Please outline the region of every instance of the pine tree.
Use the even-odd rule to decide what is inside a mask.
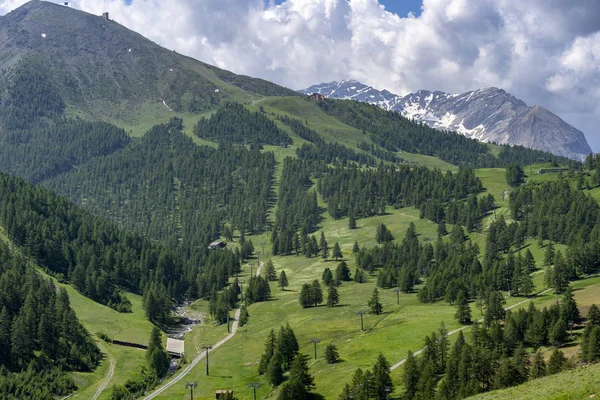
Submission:
[[[357,228],[356,221],[356,219],[353,211],[350,211],[348,214],[348,223],[349,229],[353,230]]]
[[[531,379],[535,379],[540,378],[546,375],[546,364],[543,356],[541,352],[541,351],[538,350],[535,355],[534,357],[530,375]]]
[[[354,398],[349,384],[346,384],[343,389],[339,397],[338,396],[338,400],[353,400]]]
[[[438,224],[437,235],[438,233],[438,239],[440,239],[444,236],[448,234],[446,224],[444,220],[442,219]]]
[[[322,303],[323,301],[323,292],[320,284],[318,280],[314,280],[311,286],[311,298],[315,307]]]
[[[469,305],[468,300],[464,292],[462,290],[458,296],[456,304],[457,310],[455,314],[455,317],[460,324],[465,325],[471,323],[471,310]]]
[[[587,362],[596,362],[600,360],[600,327],[594,326],[591,330],[587,344],[585,349],[587,354],[586,358]]]
[[[376,239],[377,243],[383,243],[388,242],[393,240],[393,237],[391,233],[385,224],[381,223],[377,225],[376,232]]]
[[[242,305],[240,309],[240,315],[238,320],[240,328],[246,325],[248,321],[249,317],[249,314],[245,305]]]
[[[0,314],[0,360],[2,360],[1,364],[9,360],[9,356],[11,349],[11,318],[5,305]]]
[[[299,301],[300,305],[304,308],[308,308],[313,306],[314,304],[312,287],[310,284],[306,283],[302,286],[299,297]]]
[[[405,391],[405,397],[408,399],[413,399],[417,395],[420,373],[420,368],[415,357],[409,349],[406,361],[404,365],[404,369],[402,378],[403,380]]]
[[[339,283],[344,282],[351,281],[350,272],[350,271],[345,261],[342,261],[337,267],[335,273],[335,280]]]
[[[574,298],[574,293],[571,287],[567,286],[563,296],[563,303],[562,301],[560,312],[565,321],[570,322],[576,323],[581,320],[581,316],[576,302]]]
[[[343,258],[343,255],[340,246],[338,242],[337,241],[334,245],[332,252],[332,256],[336,261],[341,258]]]
[[[596,305],[592,304],[588,312],[587,318],[588,324],[591,324],[595,326],[600,326],[600,311]]]
[[[354,277],[354,281],[358,283],[364,283],[366,282],[366,278],[362,269],[358,268],[355,270]]]
[[[369,301],[368,304],[369,309],[372,314],[379,315],[383,312],[383,306],[380,301],[379,296],[379,289],[375,288]]]
[[[327,363],[331,364],[335,364],[339,359],[339,353],[336,346],[332,343],[331,343],[326,346],[325,353],[325,359]]]
[[[567,330],[568,326],[563,317],[561,316],[552,326],[549,332],[549,337],[550,343],[554,346],[558,347],[566,343],[568,335]]]
[[[290,366],[295,357],[299,354],[299,345],[297,339],[293,330],[288,323],[285,327],[281,327],[280,330],[277,342],[278,342],[277,347],[275,351],[280,352],[282,357],[283,361],[284,370],[287,370]]]
[[[359,252],[360,248],[357,241],[354,242],[356,243],[354,243],[352,252],[355,254]]]
[[[281,288],[281,289],[285,291],[285,289],[289,284],[288,285],[288,280],[286,274],[284,270],[283,269],[280,273],[279,277],[279,281],[278,283]]]
[[[376,362],[373,367],[373,375],[374,391],[376,395],[376,399],[381,400],[386,400],[388,397],[388,393],[386,389],[393,391],[394,387],[390,374],[390,365],[386,358],[380,353]]]
[[[302,354],[298,354],[294,359],[291,366],[289,374],[289,382],[299,382],[306,393],[310,392],[315,386],[314,383],[314,378],[310,375],[308,367],[308,357]]]
[[[329,268],[325,268],[325,269],[322,275],[322,280],[325,284],[326,286],[330,286],[334,283],[334,279],[333,274]]]
[[[267,380],[274,386],[280,385],[284,380],[284,372],[282,366],[283,361],[281,356],[279,352],[275,352],[271,358],[268,365],[266,373]]]
[[[152,330],[146,354],[146,359],[151,370],[155,372],[158,377],[163,377],[167,373],[169,366],[169,357],[162,343],[162,336],[158,327],[154,326]]]
[[[272,260],[269,260],[266,265],[265,274],[265,278],[269,281],[277,281],[277,276],[274,264],[273,264]]]
[[[333,307],[338,304],[339,304],[339,295],[335,285],[331,285],[328,287],[328,291],[327,306],[329,307]]]
[[[563,352],[557,349],[555,349],[551,355],[547,367],[547,374],[552,375],[561,372],[565,366],[567,361],[565,357]]]
[[[321,255],[324,260],[326,260],[329,256],[329,249],[328,245],[324,232],[321,232],[320,246],[319,244],[319,246],[321,250]]]
[[[261,359],[259,365],[259,375],[263,375],[267,372],[270,362],[276,350],[277,346],[277,340],[274,329],[271,329],[267,340],[265,343],[265,349],[262,355],[261,354]]]
[[[25,309],[23,307],[20,312],[13,320],[11,335],[11,358],[14,363],[23,367],[26,366],[33,357],[33,353],[35,344],[31,335],[31,332],[27,325],[26,317],[24,313]]]
[[[486,325],[487,326],[491,326],[492,322],[499,321],[504,319],[506,314],[504,307],[503,307],[506,302],[501,291],[496,291],[495,292],[491,292],[488,298],[485,316],[484,320]]]
[[[555,252],[553,243],[550,241],[546,247],[544,255],[544,265],[547,266],[553,265],[552,264],[555,258]]]

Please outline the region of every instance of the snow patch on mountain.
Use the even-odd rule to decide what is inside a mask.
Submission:
[[[521,145],[550,152],[558,155],[581,160],[591,152],[590,148],[582,132],[571,126],[549,111],[538,106],[531,107],[502,89],[492,87],[461,93],[452,94],[439,91],[434,92],[423,90],[403,96],[396,95],[386,90],[381,91],[354,80],[345,80],[312,86],[300,92],[306,94],[319,93],[329,98],[352,100],[374,104],[386,110],[399,112],[407,118],[415,120],[441,130],[455,131],[469,137],[485,142],[493,142],[502,144]]]

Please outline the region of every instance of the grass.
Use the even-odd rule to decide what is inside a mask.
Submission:
[[[320,277],[325,267],[335,268],[339,262],[299,256],[271,257],[268,235],[250,236],[258,251],[265,242],[264,259],[272,259],[278,271],[285,270],[291,286],[284,292],[271,283],[274,299],[268,302],[255,304],[249,308],[250,322],[226,345],[210,356],[211,369],[214,373],[209,377],[204,376],[204,365],[194,369],[187,379],[200,382],[196,396],[207,398],[219,389],[233,389],[237,398],[249,399],[253,393],[245,387],[250,382],[259,381],[263,384],[258,393],[258,398],[269,398],[275,396],[267,382],[257,375],[257,367],[266,337],[271,328],[277,330],[283,324],[289,323],[295,331],[303,353],[313,355],[313,347],[308,341],[315,336],[321,340],[318,359],[310,362],[311,373],[315,376],[318,392],[327,398],[334,398],[358,367],[370,368],[381,351],[392,363],[404,357],[409,349],[415,350],[422,346],[423,337],[439,327],[440,322],[444,321],[450,330],[459,326],[453,319],[454,308],[445,303],[423,304],[418,301],[415,294],[400,294],[400,307],[396,303],[396,294],[390,290],[380,291],[385,313],[380,316],[365,314],[365,332],[360,332],[360,319],[354,312],[365,308],[375,286],[375,277],[370,277],[366,284],[346,283],[339,288],[342,305],[334,308],[320,307],[303,310],[298,303],[298,292],[302,284]],[[397,240],[402,240],[410,223],[414,223],[422,240],[430,240],[436,236],[437,225],[419,218],[419,212],[415,209],[388,210],[386,215],[358,220],[359,229],[352,231],[348,229],[347,219],[333,220],[326,215],[322,227],[330,244],[339,242],[352,271],[355,269],[351,249],[355,239],[362,247],[375,245],[375,230],[378,223],[383,222],[390,228]],[[343,362],[332,366],[323,362],[322,350],[329,342],[334,342],[339,349]],[[184,399],[186,394],[185,388],[175,387],[166,392],[163,399]],[[394,377],[398,384],[401,375],[396,373]]]
[[[55,281],[56,286],[65,288],[69,295],[71,305],[81,323],[94,337],[105,355],[101,364],[92,372],[81,373],[79,372],[73,373],[73,377],[78,387],[78,391],[70,398],[77,399],[88,399],[92,397],[108,372],[111,358],[115,365],[113,377],[99,399],[109,399],[112,386],[124,384],[128,379],[138,375],[145,364],[145,351],[106,343],[97,338],[100,332],[107,334],[108,338],[144,344],[149,340],[152,324],[146,319],[142,306],[142,297],[131,293],[126,293],[132,304],[132,313],[119,313],[112,309],[95,302],[77,292],[72,286],[61,284]]]
[[[481,400],[508,399],[533,400],[567,400],[592,398],[597,397],[600,393],[600,364],[593,365],[534,380],[519,386],[503,390],[496,391],[479,395],[472,398]]]

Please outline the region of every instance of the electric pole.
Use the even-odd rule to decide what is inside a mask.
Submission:
[[[189,382],[186,382],[186,390],[189,386],[190,390],[190,400],[194,400],[193,391],[198,386],[198,382],[197,381],[193,383]]]
[[[231,309],[229,308],[226,309],[227,325],[227,332],[230,333],[230,313]]]
[[[360,310],[355,313],[359,315],[360,315],[361,323],[361,330],[364,331],[363,316],[366,312],[367,311],[361,310]]]
[[[316,361],[317,357],[317,345],[320,341],[320,340],[316,338],[312,338],[309,342],[314,344],[314,358]]]
[[[248,388],[252,388],[253,390],[253,399],[255,400],[257,399],[256,395],[256,391],[258,387],[259,389],[261,385],[262,384],[253,382],[248,385]]]
[[[206,351],[206,375],[209,376],[209,350],[212,349],[212,345],[204,345],[203,344],[202,349]]]
[[[397,295],[397,305],[401,304],[400,303],[399,294],[401,290],[399,288],[395,288],[394,291]]]

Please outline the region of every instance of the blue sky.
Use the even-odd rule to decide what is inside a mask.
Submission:
[[[379,0],[379,2],[385,6],[386,10],[397,14],[402,17],[406,17],[410,11],[416,16],[419,16],[421,13],[422,0]],[[275,4],[281,4],[286,0],[275,0]]]

